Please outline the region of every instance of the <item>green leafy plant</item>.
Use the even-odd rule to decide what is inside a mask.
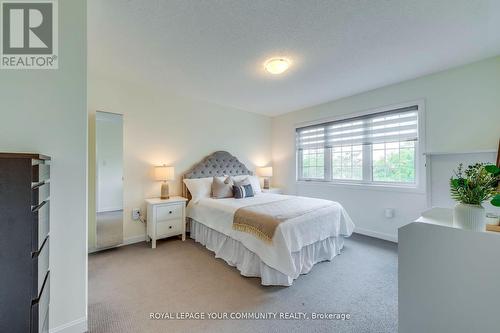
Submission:
[[[485,201],[492,199],[491,202],[494,206],[500,206],[500,194],[498,190],[498,186],[500,179],[500,168],[494,165],[488,165],[481,163],[476,163],[464,169],[463,164],[459,164],[458,168],[454,171],[455,176],[450,179],[451,196],[455,200],[461,203],[475,205],[480,205]]]

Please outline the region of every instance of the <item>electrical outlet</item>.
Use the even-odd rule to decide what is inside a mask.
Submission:
[[[138,208],[136,208],[132,210],[132,219],[135,220],[139,220],[140,216],[140,209]]]

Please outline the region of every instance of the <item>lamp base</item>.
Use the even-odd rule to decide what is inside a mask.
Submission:
[[[170,198],[169,193],[169,187],[168,182],[163,182],[161,188],[161,194],[160,199],[165,200]]]
[[[270,189],[270,182],[269,178],[264,178],[264,184],[263,188],[266,189]]]

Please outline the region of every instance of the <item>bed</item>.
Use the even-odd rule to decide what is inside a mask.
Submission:
[[[316,263],[331,260],[341,253],[344,243],[344,239],[352,234],[354,225],[344,208],[338,203],[326,200],[259,192],[253,197],[239,199],[231,198],[215,199],[207,195],[198,196],[194,199],[183,181],[183,195],[190,200],[187,206],[187,215],[191,238],[200,243],[215,254],[216,258],[220,258],[238,269],[241,275],[248,277],[260,277],[262,285],[270,285],[291,286],[300,275],[308,273]],[[219,151],[208,156],[186,173],[183,178],[207,181],[213,177],[238,177],[253,176],[252,172],[235,157],[227,152]],[[272,238],[266,239],[248,230],[244,231],[240,228],[235,228],[235,217],[241,211],[260,206],[280,213],[275,214],[283,218],[275,228]]]

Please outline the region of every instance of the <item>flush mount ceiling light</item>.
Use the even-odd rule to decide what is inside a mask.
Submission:
[[[282,58],[273,58],[268,60],[267,60],[264,65],[266,70],[271,74],[276,75],[282,74],[284,72],[288,69],[290,65],[290,61],[288,59]]]

